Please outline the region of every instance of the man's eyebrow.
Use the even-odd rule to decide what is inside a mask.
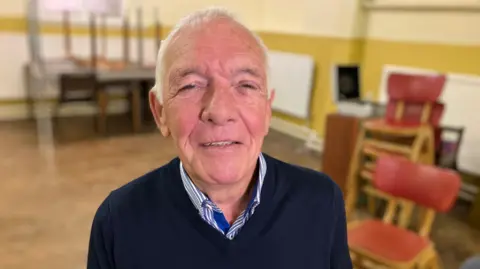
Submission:
[[[199,68],[193,67],[188,67],[186,68],[181,68],[174,70],[171,74],[170,79],[171,81],[175,81],[185,77],[192,74],[200,74],[200,72]]]
[[[234,71],[234,75],[244,74],[248,74],[258,78],[261,78],[262,76],[258,69],[246,67],[245,68],[241,68]]]

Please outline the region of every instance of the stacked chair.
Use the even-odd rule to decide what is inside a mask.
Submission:
[[[460,189],[460,176],[452,170],[416,163],[405,158],[388,154],[383,154],[378,158],[373,176],[373,185],[364,187],[366,192],[384,198],[387,202],[387,208],[382,219],[373,219],[361,221],[353,221],[348,224],[348,242],[352,260],[356,269],[371,268],[417,268],[432,269],[441,268],[434,245],[430,239],[429,235],[436,212],[446,212],[452,207]],[[394,224],[394,220],[398,207],[407,201],[426,209],[420,227],[414,230],[405,229]]]
[[[436,133],[445,107],[438,100],[443,90],[446,79],[445,76],[428,76],[397,74],[391,74],[387,81],[388,94],[389,98],[384,118],[379,119],[365,120],[359,133],[351,161],[347,181],[349,191],[346,200],[346,206],[347,218],[350,218],[357,202],[359,193],[363,185],[371,185],[376,167],[375,162],[379,156],[384,155],[400,156],[415,163],[433,164],[435,160],[435,148],[438,141]],[[402,200],[402,213],[398,218],[398,226],[406,227],[414,207],[412,201]],[[378,208],[378,197],[367,194],[367,203],[370,213],[375,214]]]

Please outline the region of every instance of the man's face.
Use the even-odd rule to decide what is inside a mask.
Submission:
[[[162,106],[151,94],[151,104],[158,124],[164,135],[171,135],[179,151],[179,155],[186,169],[193,177],[200,178],[210,184],[231,184],[251,176],[252,170],[255,166],[262,147],[264,137],[267,133],[271,116],[271,104],[272,98],[268,98],[267,80],[265,70],[265,61],[262,50],[247,31],[231,21],[224,19],[218,19],[194,28],[185,29],[171,42],[166,54],[166,73],[164,78]]]

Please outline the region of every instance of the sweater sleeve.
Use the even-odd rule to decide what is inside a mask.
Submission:
[[[352,262],[350,256],[347,237],[346,218],[345,207],[342,193],[338,186],[335,185],[334,192],[334,201],[335,221],[332,241],[332,245],[330,261],[330,269],[353,269]]]
[[[91,230],[88,254],[87,263],[87,269],[114,269],[115,267],[113,259],[113,234],[110,213],[109,198],[107,198],[100,206],[97,211],[94,218]]]

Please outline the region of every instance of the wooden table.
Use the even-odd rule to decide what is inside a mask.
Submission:
[[[52,87],[58,87],[59,76],[76,76],[84,74],[94,74],[96,79],[98,104],[99,112],[97,120],[97,127],[100,133],[106,133],[106,126],[107,110],[109,99],[106,89],[115,86],[124,86],[128,90],[131,97],[130,102],[133,130],[136,132],[141,129],[142,116],[141,109],[141,99],[140,84],[146,81],[153,81],[155,77],[155,70],[152,68],[146,68],[135,66],[130,66],[121,70],[93,70],[90,68],[83,68],[76,66],[73,62],[66,60],[59,61],[47,62],[45,71],[47,80]],[[32,87],[32,83],[39,83],[40,79],[34,77],[28,65],[24,69],[25,75],[25,84],[27,92],[27,101],[31,118],[35,118],[35,105],[37,101],[44,99],[50,94],[52,94],[51,89],[40,93],[36,87]]]
[[[99,104],[99,117],[97,123],[98,130],[102,133],[106,133],[106,121],[108,102],[109,101],[107,89],[108,87],[119,86],[125,86],[130,95],[130,103],[133,131],[136,132],[140,131],[142,123],[142,112],[141,89],[141,84],[146,81],[154,80],[154,72],[151,70],[121,70],[123,71],[99,73],[97,77],[98,89],[97,96]]]

